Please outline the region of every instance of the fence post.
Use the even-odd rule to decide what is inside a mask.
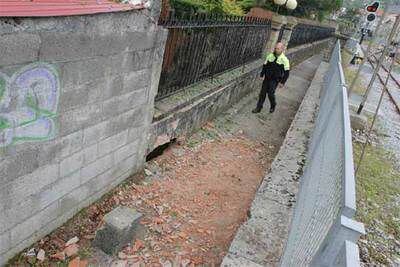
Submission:
[[[287,21],[286,17],[277,14],[273,14],[271,21],[271,29],[270,38],[269,38],[267,43],[265,52],[267,53],[272,51],[275,45],[278,40],[279,34],[281,29],[287,22]]]
[[[339,215],[337,220],[331,227],[324,241],[321,245],[311,262],[310,266],[315,267],[328,267],[339,266],[334,264],[337,262],[335,261],[340,259],[342,255],[339,254],[343,252],[342,248],[346,241],[356,243],[359,237],[365,233],[364,225],[345,216]]]
[[[284,47],[288,47],[289,42],[294,28],[297,24],[297,22],[296,18],[289,16],[288,15],[287,20],[286,28],[283,34],[282,41],[282,43],[286,46]]]

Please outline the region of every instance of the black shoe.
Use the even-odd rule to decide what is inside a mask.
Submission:
[[[261,108],[258,108],[258,107],[254,109],[253,108],[252,113],[260,113],[261,112]]]
[[[269,112],[272,113],[275,111],[275,107],[271,107]]]

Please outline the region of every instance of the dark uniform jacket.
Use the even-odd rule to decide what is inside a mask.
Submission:
[[[283,53],[277,57],[276,57],[274,53],[271,53],[267,55],[267,56],[260,75],[261,77],[265,77],[265,79],[272,80],[285,84],[289,76],[290,66],[289,60],[287,58]]]

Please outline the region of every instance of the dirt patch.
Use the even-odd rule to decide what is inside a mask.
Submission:
[[[80,249],[76,256],[89,259],[89,264],[98,266],[108,265],[103,261],[91,256],[90,242],[97,228],[101,226],[103,215],[119,205],[134,207],[145,215],[141,223],[147,226],[148,232],[139,240],[132,240],[132,245],[127,247],[119,257],[130,262],[141,262],[155,266],[161,266],[160,262],[177,261],[198,264],[216,265],[221,262],[238,228],[247,218],[247,213],[255,193],[264,175],[266,167],[270,165],[272,158],[265,150],[264,145],[250,140],[239,134],[222,137],[214,125],[209,124],[184,144],[175,144],[166,150],[163,155],[149,163],[146,172],[133,177],[110,193],[101,200],[84,210],[63,226],[34,246],[35,250],[44,249],[46,253],[46,260],[42,262],[33,261],[38,265],[46,266],[55,264],[57,260],[48,256],[61,252],[67,241],[74,236],[78,236]],[[31,259],[21,254],[12,265],[21,265]]]

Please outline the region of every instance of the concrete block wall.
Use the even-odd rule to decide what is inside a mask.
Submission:
[[[152,9],[82,16],[35,18],[0,18],[0,267],[11,257],[66,221],[82,208],[94,201],[129,176],[140,170],[145,160],[146,138],[153,115],[154,97],[157,91],[166,36],[166,32],[157,26],[160,1],[153,1]]]

